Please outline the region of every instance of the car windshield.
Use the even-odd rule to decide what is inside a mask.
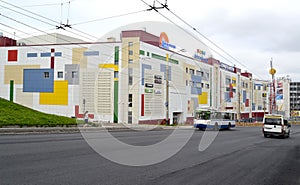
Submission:
[[[265,120],[264,124],[271,125],[281,125],[282,124],[281,119],[282,118],[265,118]]]

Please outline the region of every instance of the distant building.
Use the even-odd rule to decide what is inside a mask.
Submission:
[[[290,107],[291,117],[298,117],[299,119],[300,115],[300,82],[290,82]]]

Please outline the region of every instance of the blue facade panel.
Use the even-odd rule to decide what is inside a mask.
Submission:
[[[49,52],[45,52],[47,53],[41,53],[40,56],[43,57],[51,57],[51,53]]]
[[[195,94],[199,95],[202,94],[202,88],[200,87],[191,87],[191,94]]]
[[[145,70],[146,69],[147,69],[151,70],[152,68],[152,66],[147,64],[142,64],[142,79],[141,83],[143,83],[140,85],[144,85],[144,77],[145,75],[144,76]]]
[[[191,94],[195,94],[199,95],[202,94],[201,82],[202,80],[201,76],[191,75],[192,86],[191,87]]]
[[[54,56],[57,57],[62,57],[62,52],[55,52]]]
[[[99,51],[86,51],[82,54],[85,56],[99,56],[100,55]]]
[[[160,71],[164,73],[164,80],[166,80],[166,72],[167,66],[164,64],[160,64]],[[172,70],[171,66],[168,66],[168,73],[169,71],[168,76],[169,74],[168,78],[170,82],[172,78],[171,79],[172,75]]]
[[[54,70],[52,69],[24,69],[23,74],[23,92],[53,92],[54,88]]]
[[[37,53],[27,53],[27,57],[29,58],[33,57],[37,57]]]
[[[191,79],[192,81],[197,83],[201,83],[202,79],[201,80],[201,76],[191,75]]]

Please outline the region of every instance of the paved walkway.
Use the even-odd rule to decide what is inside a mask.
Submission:
[[[74,133],[82,131],[94,131],[105,130],[112,131],[137,130],[135,131],[141,130],[145,131],[146,130],[152,130],[173,129],[193,129],[193,125],[168,126],[160,125],[143,125],[121,124],[110,124],[106,123],[104,124],[87,124],[75,126],[67,127],[26,127],[20,128],[15,126],[11,127],[0,128],[0,134],[18,134],[39,133]]]

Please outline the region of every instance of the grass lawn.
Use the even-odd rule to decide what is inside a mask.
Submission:
[[[39,126],[44,127],[65,126],[76,125],[76,119],[72,118],[43,113],[23,106],[15,103],[13,103],[4,99],[0,98],[0,127],[7,126],[21,126],[19,127],[28,126]]]

